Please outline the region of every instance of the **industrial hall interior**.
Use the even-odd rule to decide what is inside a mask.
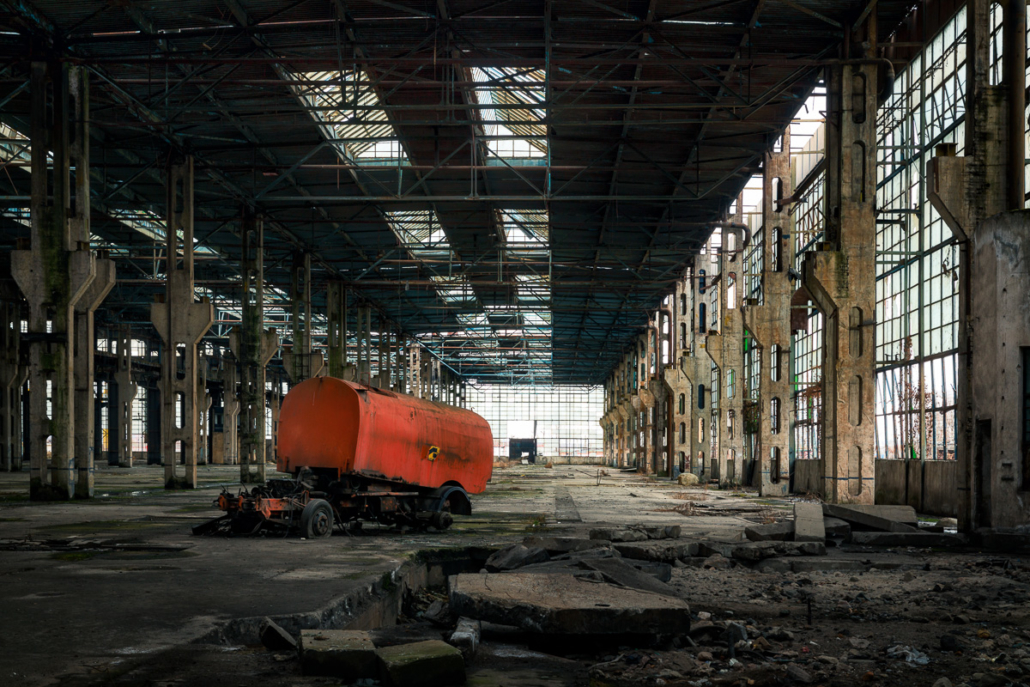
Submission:
[[[0,685],[18,687],[316,686],[411,687],[758,687],[817,686],[987,687],[1030,684],[1030,62],[1025,0],[0,0],[0,618]]]

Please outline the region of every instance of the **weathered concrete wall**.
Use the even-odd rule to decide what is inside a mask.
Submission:
[[[894,504],[903,505],[907,503],[908,463],[914,463],[918,465],[918,461],[892,460],[877,460],[875,467],[876,486],[875,491],[875,503],[880,504]]]
[[[793,465],[793,493],[802,494],[804,493],[822,495],[822,460],[796,460]]]
[[[920,513],[941,516],[955,516],[958,512],[958,502],[956,498],[956,483],[958,468],[956,461],[881,460],[876,462],[876,503],[888,505],[910,505]]]
[[[958,465],[956,461],[928,461],[923,464],[923,493],[922,506],[919,510],[924,513],[942,516],[957,516],[959,503],[956,497],[956,487],[958,476]]]

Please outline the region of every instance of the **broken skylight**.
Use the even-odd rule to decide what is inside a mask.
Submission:
[[[548,148],[546,136],[544,101],[544,71],[540,69],[522,69],[488,67],[471,69],[472,78],[477,84],[474,90],[476,101],[482,105],[497,105],[498,109],[484,108],[478,112],[488,139],[487,147],[497,157],[509,159],[526,159],[546,157]]]

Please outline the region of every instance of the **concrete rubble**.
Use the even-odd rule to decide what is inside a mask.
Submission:
[[[643,635],[676,634],[687,631],[690,625],[689,608],[685,601],[678,598],[580,579],[570,574],[550,573],[510,573],[501,575],[463,574],[449,578],[451,606],[462,616],[518,627],[526,631],[542,634],[573,635],[637,634]]]

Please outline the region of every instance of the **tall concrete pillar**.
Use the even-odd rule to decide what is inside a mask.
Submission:
[[[74,378],[75,382],[75,455],[77,474],[75,493],[76,498],[89,498],[93,496],[95,455],[95,378],[94,359],[96,344],[94,326],[94,312],[115,285],[115,263],[105,256],[94,260],[95,277],[75,304]],[[70,115],[68,149],[69,164],[76,169],[73,188],[74,194],[68,217],[72,239],[81,245],[88,246],[90,241],[89,79],[85,68],[69,68],[68,99]]]
[[[223,415],[223,464],[234,465],[239,463],[239,457],[238,421],[240,410],[240,405],[237,387],[237,365],[235,360],[228,360],[223,357],[221,363],[223,367],[222,371],[223,389],[222,393]]]
[[[719,330],[707,336],[706,351],[714,364],[718,367],[720,388],[711,391],[719,396],[719,408],[713,410],[712,420],[717,423],[718,449],[713,449],[712,461],[717,461],[720,487],[741,484],[744,453],[743,411],[743,343],[744,331],[740,297],[743,287],[743,261],[740,257],[745,234],[737,227],[726,226],[723,230],[718,283],[714,287],[718,294]],[[743,198],[738,198],[738,221]]]
[[[283,349],[283,363],[292,383],[296,384],[306,379],[321,374],[325,363],[321,351],[313,351],[311,332],[312,320],[311,297],[311,253],[296,253],[291,271],[291,288],[290,293],[292,312],[292,330],[293,344]]]
[[[418,398],[422,398],[421,367],[421,348],[413,342],[408,346],[406,355],[407,365],[407,373],[408,393]]]
[[[327,290],[327,325],[328,375],[335,378],[344,378],[344,371],[347,364],[347,310],[348,292],[342,282],[335,281],[329,283]]]
[[[209,367],[209,359],[205,356],[198,356],[199,370],[199,382],[197,388],[198,430],[198,440],[197,461],[198,465],[206,465],[211,463],[209,446],[210,442],[210,410],[212,406],[212,398],[208,392],[207,386]]]
[[[163,342],[160,389],[162,409],[161,434],[166,489],[195,488],[197,483],[198,416],[197,399],[197,344],[214,322],[214,308],[207,298],[197,301],[194,288],[193,158],[188,156],[183,162],[171,164],[168,169],[166,232],[167,283],[165,296],[151,305],[151,319]],[[179,473],[176,447],[180,448],[184,469]]]
[[[871,64],[834,66],[827,69],[826,162],[824,241],[806,255],[802,270],[804,288],[825,318],[823,367],[823,422],[822,443],[823,497],[827,502],[873,504],[875,491],[874,433],[875,366],[875,226],[877,83],[877,65]]]
[[[787,206],[779,202],[792,194],[790,166],[790,129],[784,132],[780,151],[767,153],[763,165],[763,218],[761,234],[754,238],[761,241],[760,298],[755,302],[746,302],[743,308],[745,324],[754,338],[761,361],[759,375],[759,425],[756,450],[759,494],[763,496],[781,496],[787,493],[789,485],[789,429],[791,425],[791,388],[788,361],[791,349],[791,302],[794,286],[788,276],[788,270],[794,263],[794,240],[792,220]]]
[[[241,470],[241,482],[245,484],[263,484],[266,480],[266,366],[278,348],[278,333],[273,329],[264,330],[263,289],[263,222],[248,212],[244,214],[241,230],[243,245],[243,289],[242,324],[230,333],[230,343],[232,350],[240,365],[240,414],[239,455]]]
[[[20,297],[13,293],[0,300],[0,471],[20,471],[22,467],[22,440],[21,393],[28,371],[21,363],[19,351],[21,315],[21,304]]]
[[[356,378],[359,383],[370,385],[371,381],[372,338],[371,329],[371,308],[365,304],[357,308],[356,368]]]
[[[131,346],[131,330],[127,327],[120,327],[117,334],[117,361],[114,379],[114,394],[116,402],[109,414],[109,434],[114,437],[117,453],[114,463],[121,467],[129,468],[133,467],[132,446],[132,405],[137,395],[138,385],[133,381]]]
[[[74,496],[76,479],[75,438],[74,310],[96,277],[96,264],[87,239],[82,241],[81,228],[71,222],[81,204],[88,203],[88,173],[76,175],[84,178],[71,186],[70,163],[72,143],[69,123],[76,108],[84,104],[86,69],[61,63],[32,62],[31,67],[31,248],[12,252],[12,275],[29,302],[29,409],[30,499],[65,499]],[[49,189],[48,150],[53,152],[53,189]],[[48,106],[47,88],[53,86],[52,108]],[[81,137],[83,125],[76,126],[76,135]],[[87,196],[79,197],[84,182]],[[48,395],[52,412],[47,411]],[[48,437],[51,456],[48,462]]]

